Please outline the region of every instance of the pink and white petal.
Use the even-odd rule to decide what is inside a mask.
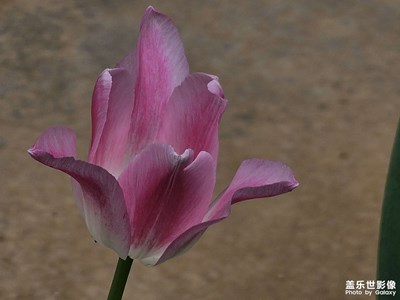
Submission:
[[[127,213],[122,191],[114,177],[102,168],[83,161],[77,160],[73,157],[75,154],[75,135],[72,130],[61,128],[50,128],[39,138],[35,144],[28,152],[34,159],[48,166],[59,170],[69,175],[80,184],[80,190],[75,188],[75,195],[81,194],[81,199],[78,199],[78,205],[84,217],[89,230],[95,240],[115,250],[121,258],[126,258],[129,250],[130,240],[130,234],[129,219]]]
[[[167,79],[174,88],[179,85],[189,73],[189,66],[185,54],[182,42],[180,38],[178,30],[171,19],[167,16],[157,11],[150,5],[146,10],[141,23],[140,34],[138,45],[140,64],[140,68],[145,72],[149,72],[153,75],[152,71],[157,70],[165,71],[164,76],[168,76],[168,78],[159,78],[162,79]],[[153,61],[155,59],[163,66],[161,67]],[[141,63],[148,63],[152,61],[152,65],[144,65]],[[142,68],[150,68],[146,70]]]
[[[297,187],[298,183],[294,177],[292,170],[286,165],[278,161],[271,161],[256,159],[252,159],[243,161],[229,186],[220,194],[210,207],[204,220],[205,221],[223,218],[229,215],[231,205],[241,201],[259,198],[270,197],[285,193],[290,191]]]
[[[175,89],[168,103],[158,137],[159,141],[164,143],[171,144],[178,153],[182,153],[187,148],[193,149],[195,157],[201,151],[205,151],[211,154],[215,162],[217,161],[218,151],[218,128],[221,117],[227,105],[227,101],[221,97],[223,93],[216,77],[201,73],[196,73],[188,76],[180,86]]]
[[[68,174],[72,177],[79,183],[81,190],[76,190],[77,186],[75,186],[75,197],[81,191],[81,196],[77,201],[83,215],[89,231],[95,240],[104,245],[115,250],[121,258],[126,258],[129,250],[130,242],[130,234],[129,219],[127,214],[122,191],[114,177],[105,170],[100,167],[82,161],[76,160],[71,157],[55,158],[47,152],[41,152],[37,151],[32,155],[33,158],[46,165],[64,172]]]
[[[119,181],[124,192],[130,218],[132,231],[132,243],[129,256],[133,258],[142,258],[147,257],[152,253],[157,252],[187,229],[201,221],[208,209],[215,182],[214,162],[209,153],[201,152],[194,161],[192,151],[185,151],[183,155],[178,155],[171,146],[159,144],[151,144],[139,153],[120,176]]]
[[[136,154],[148,144],[153,142],[159,128],[159,123],[166,104],[175,87],[179,85],[189,73],[188,64],[184,52],[183,46],[176,27],[168,17],[158,12],[151,5],[146,11],[141,23],[141,27],[136,51],[138,64],[138,71],[135,89],[135,102],[131,125],[132,151]]]
[[[128,148],[130,124],[130,118],[132,113],[134,102],[134,87],[135,75],[127,70],[121,68],[117,69],[107,69],[99,76],[94,90],[92,104],[92,139],[89,154],[89,162],[103,167],[116,177],[121,173],[128,155]]]

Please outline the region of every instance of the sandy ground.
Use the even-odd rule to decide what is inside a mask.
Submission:
[[[219,75],[230,103],[221,124],[220,137],[221,145],[216,194],[228,183],[242,160],[253,157],[281,160],[292,166],[301,185],[296,191],[279,197],[240,204],[235,207],[230,218],[208,230],[196,246],[184,255],[154,268],[134,263],[124,299],[158,300],[193,299],[211,300],[226,299],[344,299],[345,280],[375,280],[376,256],[381,200],[392,142],[400,110],[400,64],[400,1],[320,1],[261,1],[180,1],[152,1],[155,7],[173,18],[180,30],[192,71],[203,71]],[[133,46],[144,9],[150,4],[146,1],[102,0],[75,1],[25,0],[1,0],[0,8],[0,299],[105,299],[117,258],[113,251],[93,243],[71,195],[68,177],[41,165],[30,158],[25,151],[45,128],[57,124],[73,128],[77,132],[80,157],[85,158],[90,137],[90,105],[92,89],[97,76],[104,68],[112,66]]]

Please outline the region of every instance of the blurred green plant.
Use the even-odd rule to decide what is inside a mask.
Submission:
[[[383,203],[381,216],[380,233],[378,251],[377,280],[392,280],[400,284],[400,121],[399,121],[392,152],[389,167],[386,184]],[[378,295],[376,299],[387,299],[387,296],[383,295]],[[392,299],[400,299],[400,294],[397,293]]]

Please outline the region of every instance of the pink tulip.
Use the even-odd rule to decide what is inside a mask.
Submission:
[[[79,160],[76,156],[76,135],[71,129],[56,127],[47,129],[28,152],[37,161],[72,176],[73,192],[91,235],[98,242],[115,250],[122,259],[130,257],[151,265],[159,264],[183,252],[193,245],[209,226],[223,220],[229,215],[231,204],[250,199],[273,196],[290,191],[299,185],[289,167],[280,162],[252,159],[243,161],[229,186],[211,203],[216,177],[216,167],[218,155],[218,125],[227,104],[222,88],[216,76],[200,73],[189,74],[188,65],[177,29],[169,18],[149,7],[142,20],[136,48],[114,68],[103,71],[96,82],[92,102],[92,136],[88,161]]]

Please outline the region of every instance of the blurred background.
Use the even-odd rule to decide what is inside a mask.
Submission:
[[[105,299],[117,259],[113,251],[93,243],[73,199],[68,177],[41,165],[30,158],[26,151],[45,128],[57,124],[72,128],[77,132],[80,158],[86,158],[90,137],[90,115],[91,93],[98,74],[104,69],[112,66],[134,46],[143,12],[150,3],[172,18],[179,29],[192,71],[201,71],[219,75],[229,104],[220,127],[220,155],[216,195],[228,184],[242,160],[254,157],[284,161],[292,167],[301,186],[293,192],[278,197],[239,204],[233,208],[230,218],[209,229],[199,242],[186,254],[156,267],[147,267],[134,262],[124,299],[158,300],[193,299],[211,300],[226,299],[344,299],[345,280],[374,280],[381,201],[391,148],[400,110],[400,1],[339,1],[327,0],[295,1],[263,0],[241,1],[204,1],[65,0],[0,0],[0,299]]]

